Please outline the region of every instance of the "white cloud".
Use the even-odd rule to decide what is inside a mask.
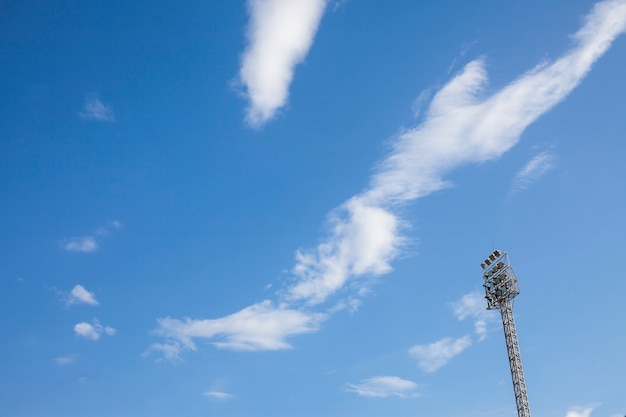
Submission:
[[[543,151],[531,159],[516,175],[512,183],[511,193],[522,191],[526,189],[542,177],[546,173],[553,168],[554,162],[554,156],[547,151]]]
[[[568,410],[566,417],[589,417],[592,411],[593,411],[593,407],[589,407],[585,408],[581,407],[573,407]]]
[[[465,320],[466,318],[470,318],[474,319],[475,331],[479,338],[479,340],[483,340],[486,336],[488,323],[497,320],[497,313],[493,310],[486,310],[487,306],[483,295],[477,291],[474,291],[464,295],[460,300],[452,303],[451,304],[455,317],[459,320]]]
[[[413,346],[409,351],[410,355],[417,359],[419,368],[427,372],[434,372],[449,362],[454,357],[458,355],[472,344],[470,336],[468,335],[457,339],[447,337],[431,344]]]
[[[81,118],[89,120],[93,120],[109,122],[115,122],[115,116],[112,110],[109,106],[104,105],[97,97],[91,97],[85,100],[83,111],[82,110],[79,114]]]
[[[54,360],[56,364],[60,365],[58,366],[63,366],[67,365],[72,364],[76,361],[77,355],[75,354],[72,354],[64,356],[55,358]]]
[[[400,134],[394,141],[389,156],[380,163],[366,190],[350,199],[329,215],[329,233],[315,249],[298,251],[292,273],[294,281],[276,294],[281,308],[276,309],[265,302],[253,305],[232,315],[212,320],[160,319],[157,333],[187,348],[195,348],[192,339],[196,337],[221,340],[216,346],[233,349],[270,350],[290,347],[284,340],[290,335],[314,331],[321,321],[316,314],[304,309],[320,304],[347,286],[357,294],[369,285],[369,277],[391,272],[391,263],[401,252],[406,241],[402,234],[404,223],[396,213],[402,206],[449,185],[443,176],[459,166],[497,159],[516,144],[526,127],[561,101],[578,85],[598,58],[607,51],[614,39],[626,29],[626,0],[609,0],[597,4],[585,19],[583,27],[573,36],[575,43],[569,51],[553,62],[538,66],[489,96],[484,95],[488,80],[483,59],[474,60],[465,66],[464,70],[435,94],[421,124]],[[267,40],[279,35],[270,26],[280,33],[293,27],[268,22],[280,21],[286,13],[301,13],[305,3],[317,18],[308,21],[308,39],[312,37],[325,3],[313,1],[250,1],[252,20],[250,28],[251,45],[244,56],[242,79],[253,79],[250,68],[261,68],[254,61],[277,55]],[[268,118],[286,95],[286,86],[293,73],[275,70],[286,66],[282,54],[270,68],[254,71],[254,81],[246,82],[251,97],[257,97],[261,107],[250,109],[249,118],[258,123]],[[472,340],[467,336],[458,340],[445,339],[437,344],[414,348],[415,355],[424,358],[425,367],[433,370],[469,345]],[[266,90],[254,90],[268,74],[280,73],[281,88],[272,88],[266,99]],[[269,326],[258,318],[267,315],[273,319],[277,315],[286,315],[299,324],[279,323]],[[302,24],[299,19],[293,19],[294,25]],[[177,346],[169,344],[171,353]],[[292,64],[298,60],[286,60]]]
[[[167,341],[169,342],[163,343],[154,343],[149,346],[140,356],[145,357],[150,356],[151,353],[155,352],[162,355],[162,358],[158,358],[157,361],[160,362],[163,358],[171,362],[181,362],[182,358],[180,355],[184,348],[180,343],[172,340]]]
[[[103,333],[110,336],[114,335],[117,331],[113,328],[108,326],[103,326],[95,319],[92,324],[85,322],[80,322],[74,326],[74,331],[76,335],[92,341],[97,341]]]
[[[338,210],[331,214],[330,225],[332,238],[318,246],[316,250],[308,252],[297,251],[297,263],[292,272],[298,278],[298,282],[286,291],[287,300],[305,300],[310,304],[320,303],[343,286],[351,276],[358,276],[367,274],[378,275],[390,272],[391,268],[389,263],[396,255],[399,247],[403,241],[398,235],[400,223],[397,217],[383,208],[367,204],[362,197],[355,197],[347,202]]]
[[[77,284],[74,287],[66,297],[66,305],[80,304],[97,305],[99,304],[95,297],[94,293],[87,290],[81,285]]]
[[[203,393],[203,395],[211,398],[216,401],[221,401],[219,402],[226,401],[231,399],[235,396],[234,395],[229,393],[218,391],[207,391]]]
[[[418,396],[416,383],[412,381],[400,378],[396,376],[379,376],[366,379],[357,384],[346,384],[346,390],[357,394],[364,397],[385,398],[393,396],[404,398],[414,397]]]
[[[393,212],[400,206],[448,186],[442,175],[462,165],[497,159],[517,143],[525,128],[563,99],[577,86],[596,60],[609,48],[612,40],[626,29],[626,0],[600,2],[587,17],[584,26],[573,38],[578,42],[570,51],[554,62],[535,68],[489,97],[481,98],[488,82],[483,59],[470,62],[463,71],[446,85],[434,96],[423,123],[400,134],[393,144],[392,152],[380,165],[367,190],[346,202],[330,218],[330,234],[313,252],[297,252],[294,274],[300,280],[287,291],[288,299],[303,299],[311,303],[322,302],[352,279],[367,274],[382,274],[391,271],[390,263],[399,253],[404,240],[400,233],[401,222]]]
[[[67,251],[88,253],[97,251],[99,248],[99,243],[95,236],[98,236],[99,238],[107,236],[111,231],[120,229],[122,225],[118,220],[108,221],[104,226],[99,227],[90,235],[65,239],[61,241],[61,247]]]
[[[433,95],[433,88],[427,88],[421,92],[413,102],[412,107],[413,113],[415,118],[419,117],[427,106],[429,102]]]
[[[278,109],[286,103],[288,98],[288,90],[292,80],[295,66],[304,60],[311,46],[322,16],[327,4],[327,0],[248,0],[247,3],[250,19],[247,31],[248,44],[242,56],[239,78],[245,88],[245,92],[250,102],[247,112],[246,121],[252,126],[260,126],[273,117]]]
[[[423,370],[427,372],[434,372],[449,362],[451,359],[459,354],[472,344],[471,336],[467,335],[457,339],[447,337],[431,344],[413,346],[409,351],[410,355],[418,360],[418,366]],[[483,296],[477,291],[473,291],[462,297],[457,301],[450,303],[450,305],[456,318],[461,321],[470,318],[474,319],[474,329],[480,342],[486,337],[488,323],[496,321],[498,316],[496,312],[492,310],[486,310],[486,304]]]
[[[89,253],[98,250],[98,244],[96,240],[93,236],[84,236],[82,237],[75,237],[67,239],[62,242],[62,246],[64,250],[75,252],[80,252]]]
[[[342,7],[346,4],[348,0],[334,0],[332,3],[333,7],[333,11],[335,11]]]
[[[106,223],[105,225],[98,228],[94,231],[95,236],[96,235],[103,236],[108,236],[111,231],[114,230],[118,230],[122,228],[122,223],[116,220],[114,220]]]
[[[258,350],[278,350],[292,348],[285,340],[291,336],[315,331],[324,318],[323,314],[306,313],[301,311],[280,307],[274,307],[271,302],[267,300],[248,307],[234,314],[218,319],[195,320],[191,319],[180,320],[169,318],[163,318],[158,320],[157,334],[167,339],[169,343],[153,345],[148,349],[164,352],[175,359],[182,349],[196,350],[193,338],[218,339],[214,344],[220,348],[251,351]]]

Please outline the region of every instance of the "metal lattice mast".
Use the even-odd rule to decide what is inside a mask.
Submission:
[[[498,309],[501,313],[507,350],[516,402],[518,417],[531,417],[530,409],[522,365],[518,340],[514,318],[512,301],[519,293],[518,281],[509,262],[508,253],[496,250],[480,265],[483,269],[483,278],[488,310]]]

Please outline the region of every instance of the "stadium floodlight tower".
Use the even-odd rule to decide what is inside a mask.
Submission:
[[[518,417],[531,417],[526,387],[513,312],[512,300],[520,293],[518,281],[509,262],[508,254],[496,249],[489,257],[482,262],[483,278],[488,310],[498,309],[501,313],[509,362],[517,408]]]

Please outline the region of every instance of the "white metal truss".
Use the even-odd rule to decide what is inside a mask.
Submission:
[[[518,417],[531,417],[530,410],[519,346],[514,317],[512,300],[519,294],[519,288],[518,281],[510,265],[507,253],[496,250],[482,262],[484,286],[489,310],[498,309],[501,313],[504,332],[517,409]]]
[[[511,300],[505,300],[500,307],[500,314],[501,312],[509,362],[517,408],[518,413],[518,417],[531,417],[530,410],[524,375],[518,341]]]

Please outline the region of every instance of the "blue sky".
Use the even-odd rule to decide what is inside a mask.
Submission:
[[[0,4],[1,203],[0,415],[13,417],[236,416],[484,417],[516,415],[503,334],[497,313],[485,311],[480,262],[497,247],[508,252],[522,288],[514,307],[531,409],[539,417],[622,417],[626,412],[624,274],[621,262],[626,252],[625,121],[626,95],[626,1],[472,2],[379,2],[367,0],[250,0],[237,2],[104,2],[9,1]]]

